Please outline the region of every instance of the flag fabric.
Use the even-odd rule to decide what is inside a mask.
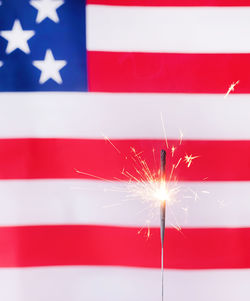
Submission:
[[[159,163],[159,157],[154,161],[152,150],[157,154],[166,144],[161,120],[163,116],[169,146],[178,144],[181,130],[184,134],[180,156],[191,155],[198,157],[189,168],[180,167],[178,178],[183,187],[198,194],[193,198],[185,198],[171,207],[175,217],[168,213],[167,221],[165,259],[165,300],[248,301],[250,297],[249,283],[250,271],[250,130],[249,106],[250,80],[250,0],[90,0],[86,3],[82,0],[2,0],[0,9],[0,180],[0,301],[67,301],[158,300],[161,295],[159,220],[156,216],[150,220],[150,237],[145,239],[143,226],[147,217],[145,205],[140,200],[126,201],[127,196],[124,190],[128,181],[120,171],[131,167],[122,154],[129,154],[132,147],[142,154],[151,169]],[[182,229],[178,231],[171,226],[177,222]]]

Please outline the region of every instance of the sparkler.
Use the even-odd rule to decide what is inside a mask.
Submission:
[[[131,154],[123,154],[111,140],[106,135],[104,138],[115,150],[120,155],[127,160],[125,161],[132,160],[132,170],[128,170],[124,168],[121,172],[124,181],[124,176],[128,179],[127,183],[122,189],[115,187],[111,191],[119,191],[125,192],[127,197],[147,203],[151,209],[160,209],[160,226],[161,248],[161,278],[162,300],[164,300],[164,243],[166,219],[166,208],[169,208],[169,211],[172,215],[171,205],[177,201],[177,196],[181,188],[175,176],[175,172],[178,166],[185,164],[188,169],[193,162],[193,160],[199,157],[191,154],[180,157],[179,158],[177,149],[182,146],[182,141],[183,135],[180,131],[180,139],[179,143],[170,147],[165,136],[166,145],[169,155],[168,157],[170,161],[167,165],[167,155],[166,150],[162,149],[160,156],[160,168],[153,170],[148,165],[146,161],[143,157],[143,151],[137,152],[135,148],[130,146]],[[110,180],[106,180],[98,176],[92,175],[75,169],[76,172],[90,176],[95,178],[111,182]],[[149,222],[147,222],[147,238],[150,238],[150,233]],[[158,161],[155,158],[155,150],[153,147],[152,151],[155,163]],[[178,230],[180,230],[179,225],[172,225]],[[169,166],[169,173],[166,172],[166,166]],[[119,178],[115,178],[113,179],[120,180]],[[137,232],[141,233],[142,229]],[[151,213],[153,218],[153,210]]]
[[[166,199],[164,198],[161,203],[160,208],[160,223],[161,243],[161,270],[162,290],[162,301],[163,301],[164,297],[164,241],[165,233],[166,205]],[[166,188],[166,152],[165,150],[161,150],[161,181],[162,189]]]

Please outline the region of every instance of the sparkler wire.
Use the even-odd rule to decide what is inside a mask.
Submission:
[[[134,147],[130,147],[132,154],[131,156],[124,156],[126,160],[129,158],[133,161],[133,167],[134,173],[123,168],[121,172],[122,176],[127,178],[129,185],[127,186],[125,191],[129,193],[128,196],[148,202],[149,200],[151,203],[153,208],[160,208],[160,226],[161,248],[161,277],[162,301],[164,300],[164,243],[166,219],[166,207],[170,205],[175,201],[175,197],[181,186],[176,186],[177,178],[173,176],[175,171],[181,162],[186,164],[189,169],[194,159],[200,157],[186,154],[185,157],[180,157],[177,163],[175,162],[169,170],[168,177],[166,171],[166,162],[167,158],[166,154],[166,150],[162,149],[160,155],[160,168],[156,172],[152,172],[146,161],[142,156],[143,151],[137,153]],[[76,173],[87,175],[102,181],[112,182],[111,180],[107,180],[101,177],[80,171],[75,168]],[[167,138],[166,139],[166,147],[171,155],[170,160],[172,161],[177,147],[168,145]],[[121,155],[123,156],[122,152],[113,143],[106,135],[104,139],[109,142],[114,149]],[[180,140],[179,145],[181,145],[183,136],[182,132],[180,132]],[[148,226],[147,237],[148,239],[150,236],[150,231]],[[154,163],[155,161],[155,149],[153,148]],[[163,124],[164,133],[166,137],[165,125]],[[175,186],[171,188],[172,183],[173,181]],[[115,177],[114,180],[121,180]],[[162,123],[163,123],[163,119],[161,115]],[[179,230],[179,226],[175,228]]]
[[[161,200],[160,211],[160,223],[161,243],[161,271],[162,297],[162,301],[164,300],[164,245],[165,229],[166,209],[166,200]],[[166,183],[166,152],[165,150],[161,150],[161,185],[164,187],[162,187],[164,190]]]

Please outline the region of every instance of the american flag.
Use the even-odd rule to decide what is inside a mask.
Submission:
[[[145,223],[144,205],[140,201],[124,202],[126,179],[120,175],[125,163],[124,159],[102,135],[106,135],[120,152],[129,154],[131,146],[142,152],[150,167],[153,167],[152,148],[158,151],[165,145],[160,115],[164,117],[169,145],[174,145],[179,138],[179,129],[183,130],[183,153],[200,156],[189,168],[181,169],[178,176],[182,185],[200,193],[196,201],[187,198],[173,210],[182,230],[178,231],[170,226],[173,222],[169,216],[166,233],[165,276],[166,300],[249,301],[250,255],[250,104],[250,0],[90,0],[86,3],[82,0],[2,0],[0,11],[0,170],[0,300],[7,301],[142,301],[160,300],[161,293],[160,274],[160,243],[159,222],[157,218],[151,221],[151,235],[148,240],[137,232]]]

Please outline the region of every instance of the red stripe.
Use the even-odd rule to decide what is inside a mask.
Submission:
[[[250,1],[248,0],[87,0],[87,4],[113,5],[118,6],[250,6]]]
[[[130,146],[134,147],[139,152],[143,151],[143,158],[147,161],[149,168],[152,172],[158,169],[159,165],[159,154],[161,149],[166,147],[165,141],[161,140],[112,140],[115,146],[123,153],[119,154],[108,141],[101,140],[61,139],[0,139],[0,179],[22,179],[45,178],[78,178],[93,179],[93,177],[76,173],[74,169],[75,168],[86,173],[90,173],[103,178],[112,180],[116,177],[122,180],[128,180],[120,173],[124,168],[128,171],[135,175],[136,173],[133,166],[134,162],[130,157],[131,151]],[[195,159],[189,168],[182,162],[176,170],[176,174],[179,180],[188,181],[198,181],[208,178],[208,181],[250,181],[250,175],[249,169],[250,163],[249,148],[250,150],[250,141],[206,141],[186,140],[175,152],[176,155],[172,161],[171,156],[171,151],[168,149],[168,171],[173,163],[177,163],[179,156],[184,157],[186,153],[200,156],[199,158]],[[175,145],[178,146],[179,141],[169,140],[169,146]],[[156,154],[156,163],[152,152],[154,147]],[[128,155],[128,159],[124,158]]]
[[[160,268],[160,238],[159,229],[151,229],[151,237],[148,241],[143,235],[138,235],[138,228],[129,228],[74,225],[64,226],[40,226],[18,227],[0,227],[0,267],[9,267],[44,266],[70,265],[127,266]],[[166,267],[178,269],[243,268],[250,268],[250,228],[226,229],[206,228],[208,229],[182,229],[181,233],[174,229],[166,229]]]
[[[232,83],[240,80],[233,93],[250,93],[250,74],[248,71],[250,68],[250,54],[185,54],[163,53],[139,53],[88,51],[88,68],[89,90],[95,92],[151,92],[174,93],[221,93],[225,94]]]

